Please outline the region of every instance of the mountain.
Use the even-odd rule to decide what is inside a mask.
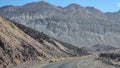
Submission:
[[[12,21],[6,18],[0,17],[0,68],[10,68],[11,66],[25,62],[34,61],[36,61],[44,59],[58,58],[63,57],[69,57],[83,55],[87,54],[87,52],[83,52],[83,50],[78,48],[74,46],[60,41],[48,36],[49,35],[46,35],[41,32],[39,32],[24,26],[19,24],[16,24]],[[15,26],[18,25],[19,27]]]
[[[116,50],[120,48],[116,48],[112,46],[108,45],[101,44],[97,44],[91,47],[82,47],[80,48],[90,53],[93,53],[98,52],[96,53],[107,52],[112,50]]]
[[[74,45],[79,47],[83,47],[83,46],[87,47],[91,47],[95,45],[96,44],[100,44],[109,45],[115,47],[120,47],[120,41],[119,43],[120,37],[120,24],[118,23],[116,23],[111,19],[107,17],[111,17],[109,16],[108,16],[104,13],[97,9],[93,7],[83,7],[77,4],[71,4],[65,7],[55,6],[43,1],[39,1],[41,2],[34,2],[26,4],[22,6],[5,6],[0,8],[0,15],[5,17],[9,18],[9,19],[24,25],[29,27],[38,31],[40,31],[48,35],[60,40]]]
[[[99,44],[97,44],[91,47],[91,48],[96,51],[100,52],[104,52],[114,50],[118,49],[109,45]]]
[[[40,32],[36,30],[29,28],[21,24],[16,23],[14,22],[15,25],[22,30],[27,34],[39,42],[43,44],[47,44],[43,42],[45,41],[52,44],[51,46],[54,45],[54,47],[57,47],[55,48],[57,50],[64,51],[62,52],[63,56],[61,55],[56,52],[51,52],[51,50],[47,49],[48,50],[51,55],[52,53],[55,57],[59,57],[62,56],[62,57],[65,56],[64,53],[67,53],[68,56],[78,56],[88,54],[87,50],[85,50],[81,48],[77,47],[67,43],[53,38],[47,35],[42,32]],[[55,49],[53,47],[48,46],[45,48],[49,48],[54,50]],[[66,52],[65,50],[66,48]]]
[[[116,12],[108,12],[104,14],[108,17],[107,18],[116,23],[120,23],[120,10]]]
[[[120,66],[120,49],[116,49],[118,50],[113,50],[105,53],[101,53],[98,58],[100,60],[105,63],[109,65],[116,66],[114,67],[119,68]]]

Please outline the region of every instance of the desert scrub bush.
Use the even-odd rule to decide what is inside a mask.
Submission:
[[[51,59],[50,58],[49,63],[58,62],[58,59]]]
[[[22,62],[18,59],[15,59],[14,61],[16,65],[17,63],[17,65],[21,63]]]
[[[43,61],[43,58],[42,57],[38,57],[36,58],[40,61]]]

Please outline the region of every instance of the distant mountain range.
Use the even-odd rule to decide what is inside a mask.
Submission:
[[[120,47],[120,41],[119,43],[120,37],[120,11],[113,13],[104,13],[97,9],[93,7],[83,7],[77,4],[71,4],[65,7],[57,6],[55,6],[43,1],[39,1],[41,2],[34,2],[26,4],[22,6],[15,6],[9,5],[11,6],[5,6],[0,8],[0,15],[5,17],[9,18],[9,19],[22,24],[29,27],[42,32],[48,35],[65,42],[81,47],[83,46],[87,47],[91,47],[97,44],[102,44],[116,47]]]
[[[12,68],[11,66],[19,64],[24,62],[35,61],[43,60],[48,59],[64,57],[71,57],[83,55],[88,54],[87,51],[86,51],[74,46],[60,41],[48,36],[41,32],[36,31],[22,25],[16,23],[16,24],[8,19],[1,17],[0,18],[0,68]],[[18,26],[20,27],[17,27]]]

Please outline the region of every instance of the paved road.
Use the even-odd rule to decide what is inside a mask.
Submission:
[[[42,68],[78,68],[77,65],[78,62],[79,64],[80,59],[77,59],[75,60],[64,61],[60,62],[51,64],[44,67]]]
[[[95,59],[94,55],[93,57],[83,58],[74,60],[64,61],[51,64],[45,66],[42,68],[114,68],[116,67],[110,66],[105,64],[100,61],[96,60],[93,59]]]

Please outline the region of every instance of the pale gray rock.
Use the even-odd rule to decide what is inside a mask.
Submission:
[[[18,22],[31,28],[35,29],[39,31],[41,31],[49,35],[65,42],[70,43],[72,44],[80,47],[85,46],[90,47],[96,44],[100,44],[109,45],[116,47],[120,47],[120,41],[119,43],[120,37],[120,24],[118,23],[114,23],[117,21],[111,20],[114,18],[107,18],[113,16],[113,15],[108,16],[110,15],[104,13],[99,10],[94,8],[95,7],[83,7],[77,4],[71,4],[65,7],[58,7],[50,4],[43,1],[39,2],[35,2],[31,3],[21,6],[9,6],[1,7],[0,10],[0,15],[8,18],[16,22]]]

